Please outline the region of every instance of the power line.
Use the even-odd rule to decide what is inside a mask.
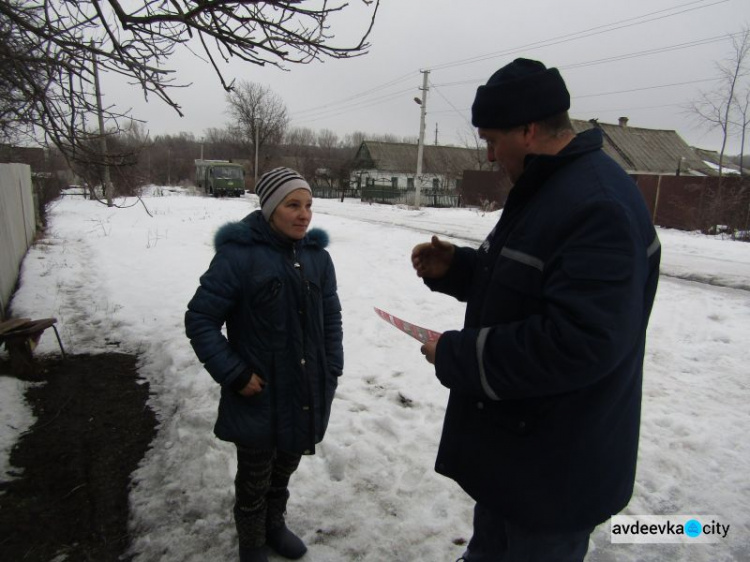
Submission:
[[[466,118],[466,111],[461,111],[456,108],[443,94],[435,85],[431,83],[433,90],[437,92],[443,99],[447,104],[451,106],[452,110],[447,110],[443,112],[431,112],[432,114],[437,113],[454,112],[457,114],[470,126],[472,125],[470,121]]]
[[[413,87],[388,94],[372,100],[367,100],[345,107],[338,107],[322,111],[317,114],[313,114],[296,118],[295,120],[302,122],[311,122],[326,118],[329,118],[358,109],[362,109],[384,103],[400,97],[405,93],[413,90]]]
[[[560,65],[559,68],[568,70],[623,60],[689,48],[709,44],[726,40],[740,35],[744,32],[737,32],[733,34],[716,36],[693,41],[685,43],[680,43],[652,49],[643,51],[637,51],[616,55],[601,59],[597,59],[566,65]],[[445,87],[468,84],[475,84],[484,80],[484,78],[474,78],[470,79],[439,84],[437,85],[441,87]]]
[[[622,90],[575,96],[576,99],[579,99],[627,93],[664,88],[676,86],[687,85],[698,83],[715,81],[721,78],[708,78],[706,79],[701,79],[660,85],[643,87],[624,90]]]
[[[553,45],[638,25],[666,18],[727,2],[730,0],[693,0],[694,1],[652,12],[560,36],[531,43],[503,51],[482,55],[431,67],[432,70],[443,69],[499,57],[518,52],[525,49]],[[342,103],[365,97],[411,78],[419,70],[414,70],[397,78],[344,98],[329,102],[323,105],[297,111],[295,115],[318,112],[331,107],[339,108]],[[711,4],[689,8],[681,11],[647,19],[646,18],[697,4],[703,4],[708,1],[712,1]],[[469,81],[451,83],[451,85],[471,82]],[[634,22],[627,25],[618,25],[627,22]],[[482,79],[474,79],[475,82]]]
[[[600,59],[567,65],[561,65],[560,68],[565,69],[573,69],[611,62],[623,60],[667,52],[719,42],[739,35],[741,32],[735,33],[736,34],[718,36],[710,38],[658,48],[622,54]]]
[[[371,95],[373,93],[388,88],[413,77],[414,72],[410,72],[383,84],[370,88],[366,90],[338,100],[327,103],[323,105],[297,111],[296,114],[315,113],[330,107],[334,106],[338,108],[341,104]]]
[[[592,94],[578,95],[575,96],[575,100],[587,98],[600,97],[619,94],[658,89],[707,82],[711,82],[719,80],[721,78],[706,78],[704,79],[692,80],[688,81],[637,88],[596,93]],[[461,114],[470,110],[470,108],[466,108],[461,110],[456,109],[454,105],[449,103],[453,109],[447,110],[432,111],[431,114],[447,113],[454,112]]]
[[[589,110],[577,110],[577,113],[622,113],[632,111],[636,111],[652,109],[661,109],[671,107],[681,107],[682,104],[676,103],[669,103],[671,104],[666,104],[647,106],[613,108]]]
[[[707,5],[690,8],[677,12],[639,21],[635,21],[696,4],[701,4],[710,0],[696,0],[673,7],[610,23],[544,40],[538,41],[504,50],[429,67],[433,70],[437,70],[466,65],[516,53],[527,50],[556,45],[638,25],[672,17],[697,10],[728,2],[730,0],[717,0]],[[634,22],[622,25],[628,22]]]
[[[687,8],[695,4],[702,4],[712,0],[694,0],[694,1],[657,11],[541,41],[534,42],[525,46],[435,66],[431,69],[442,69],[502,56],[530,46],[548,46],[579,39],[678,15],[724,3],[729,0],[714,0],[711,4]],[[374,93],[391,87],[413,77],[414,71],[350,96],[318,106],[294,112],[293,117],[297,120],[304,122],[316,121],[325,118],[334,117],[355,110],[379,105],[396,98],[414,88],[401,90],[375,98],[366,99]],[[708,44],[736,36],[738,33],[728,35],[718,36],[644,51],[625,53],[602,59],[591,60],[559,67],[565,69],[572,69],[645,56]],[[444,87],[481,82],[483,77],[440,84],[434,87]],[[436,90],[456,112],[460,113],[439,90]],[[610,94],[593,94],[587,97]],[[667,86],[653,86],[652,89]],[[633,22],[626,25],[619,25],[628,22]],[[673,11],[688,8],[677,12]],[[674,12],[662,15],[666,12]]]

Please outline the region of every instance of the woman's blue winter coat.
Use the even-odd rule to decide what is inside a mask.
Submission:
[[[211,375],[221,386],[221,397],[214,432],[220,439],[255,448],[276,448],[290,452],[312,454],[326,431],[338,379],[343,370],[342,323],[334,266],[326,248],[329,236],[321,229],[313,229],[300,241],[294,243],[284,239],[272,230],[260,211],[255,211],[241,221],[223,225],[215,236],[216,254],[189,304],[185,319],[186,332],[197,356]],[[247,370],[259,375],[266,383],[262,393],[245,398],[231,386]],[[221,332],[226,323],[226,338]]]

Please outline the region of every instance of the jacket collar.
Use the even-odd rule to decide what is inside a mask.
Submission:
[[[603,145],[603,137],[600,129],[590,129],[577,134],[559,153],[552,155],[542,155],[530,154],[526,156],[524,163],[524,171],[517,183],[528,173],[535,174],[546,171],[553,172],[568,163],[585,154],[601,149]]]
[[[555,172],[582,156],[602,148],[602,133],[597,129],[590,129],[576,135],[571,142],[558,153],[553,155],[528,155],[525,160],[525,169],[510,191],[499,222],[499,226],[506,227],[514,222],[515,217],[526,204]]]
[[[228,243],[235,243],[243,245],[265,244],[283,251],[290,251],[294,248],[313,245],[324,248],[328,245],[328,236],[326,232],[318,228],[310,229],[304,238],[299,241],[292,241],[283,237],[273,230],[268,222],[263,216],[260,210],[256,210],[245,217],[241,221],[226,223],[215,233],[214,244],[216,250],[221,246]]]

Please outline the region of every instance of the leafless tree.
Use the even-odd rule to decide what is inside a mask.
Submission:
[[[356,152],[356,151],[364,140],[367,139],[367,134],[362,131],[356,131],[345,136],[342,142],[343,146],[351,148]]]
[[[314,149],[316,141],[316,132],[312,129],[305,127],[295,127],[286,131],[283,141],[284,149],[284,154],[287,158],[289,165],[306,177],[316,169],[317,165],[317,153]]]
[[[460,136],[464,148],[476,150],[477,159],[476,162],[476,169],[482,171],[492,171],[498,169],[498,165],[488,160],[487,155],[486,143],[479,137],[477,129],[472,126],[467,126]]]
[[[234,58],[251,64],[284,67],[288,64],[305,63],[324,58],[347,58],[365,53],[380,0],[360,0],[370,7],[369,23],[365,24],[359,40],[348,46],[335,45],[330,23],[331,16],[347,8],[345,3],[333,5],[326,0],[314,3],[315,7],[299,0],[277,1],[236,0],[77,0],[0,0],[0,56],[3,62],[0,72],[0,134],[7,139],[28,137],[57,146],[70,160],[117,164],[116,159],[104,156],[94,139],[98,135],[95,78],[91,62],[96,58],[101,71],[124,75],[141,88],[144,97],[157,99],[182,116],[180,105],[171,92],[187,85],[177,80],[169,65],[177,49],[184,47],[210,62],[223,87],[230,92],[234,82],[225,76],[220,64]],[[110,106],[102,109],[107,130],[119,131],[122,120],[131,117],[128,109]]]
[[[721,177],[727,143],[730,136],[738,132],[743,135],[747,122],[741,112],[738,119],[737,111],[742,111],[742,101],[738,99],[738,93],[748,85],[748,74],[750,70],[750,28],[746,28],[741,32],[732,36],[732,55],[723,62],[717,63],[720,80],[719,86],[715,90],[707,92],[702,92],[700,98],[691,105],[688,109],[697,119],[701,123],[709,129],[720,129],[722,133],[722,141],[719,157],[719,173]]]
[[[263,168],[262,159],[266,152],[265,148],[279,145],[283,139],[289,120],[286,107],[282,99],[268,87],[257,83],[243,81],[227,94],[228,112],[233,122],[229,126],[239,141],[250,150],[259,155],[259,169],[256,174],[260,176]]]
[[[339,146],[339,140],[338,135],[333,131],[328,129],[324,129],[319,131],[317,137],[317,145],[326,153],[330,153],[331,151]]]
[[[706,208],[707,217],[711,225],[709,231],[717,229],[720,224],[729,224],[729,218],[733,211],[733,198],[725,196],[722,178],[727,141],[731,135],[739,133],[743,142],[748,121],[747,116],[747,100],[743,100],[741,93],[749,87],[748,78],[750,71],[750,28],[745,27],[743,31],[732,36],[732,54],[728,59],[717,64],[721,83],[714,91],[702,93],[700,99],[692,104],[690,110],[702,124],[711,129],[720,129],[722,133],[722,142],[719,154],[719,177],[715,192]]]
[[[740,138],[740,153],[738,156],[738,164],[740,168],[740,174],[744,177],[744,152],[748,126],[750,126],[750,84],[749,82],[742,92],[734,97],[736,108],[736,123],[739,130]]]
[[[284,139],[284,144],[290,147],[307,147],[315,145],[316,141],[316,132],[312,129],[305,127],[294,127],[288,130],[287,129]]]

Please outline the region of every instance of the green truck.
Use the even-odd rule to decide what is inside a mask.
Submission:
[[[220,160],[195,160],[196,172],[196,185],[207,194],[216,197],[231,196],[238,197],[245,193],[244,169],[242,165],[230,161]]]

